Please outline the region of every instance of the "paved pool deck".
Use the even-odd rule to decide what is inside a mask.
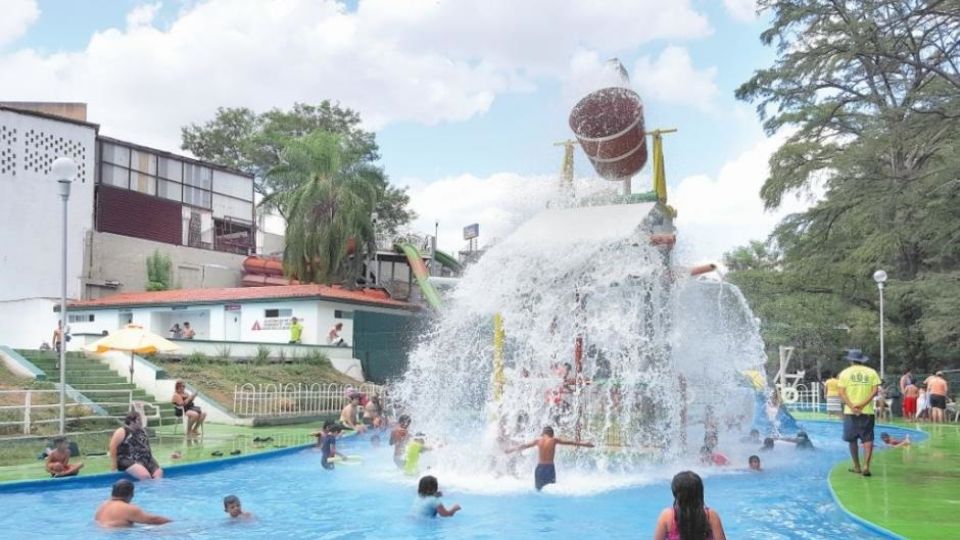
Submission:
[[[230,458],[233,452],[239,451],[239,455],[246,455],[309,444],[316,440],[309,434],[320,429],[320,423],[270,427],[250,427],[207,424],[203,436],[197,439],[186,439],[181,430],[175,431],[175,426],[167,426],[157,429],[155,438],[151,439],[152,452],[162,467]],[[44,461],[39,459],[0,467],[0,482],[49,479],[49,475],[44,471]],[[107,455],[86,455],[90,453],[105,453],[110,434],[103,433],[103,448],[91,447],[80,447],[82,457],[72,458],[71,462],[81,461],[85,464],[81,472],[82,476],[110,471],[110,461]],[[38,454],[42,449],[44,440],[37,440],[35,444]],[[257,442],[253,440],[267,438],[272,440]],[[223,456],[212,456],[212,452],[220,452]],[[173,458],[174,452],[179,452],[180,458]]]
[[[866,521],[906,538],[915,539],[960,539],[960,424],[952,423],[938,424],[907,422],[894,419],[883,424],[919,430],[928,434],[929,438],[906,447],[886,448],[879,441],[880,427],[876,430],[879,452],[875,452],[871,469],[873,476],[868,478],[848,472],[852,462],[846,460],[836,465],[829,474],[829,482],[838,500],[845,510]],[[801,414],[797,419],[826,419],[825,415]]]

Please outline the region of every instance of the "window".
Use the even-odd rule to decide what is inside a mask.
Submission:
[[[129,172],[127,169],[104,163],[101,170],[101,183],[124,188],[129,188]]]
[[[160,177],[177,182],[181,182],[183,178],[183,165],[180,161],[168,158],[160,157],[158,167]]]
[[[94,322],[95,318],[95,314],[85,314],[81,313],[77,314],[68,312],[68,323],[79,323]]]
[[[185,185],[183,195],[183,202],[195,206],[209,209],[212,205],[212,196],[210,192],[197,188]]]
[[[185,164],[184,169],[184,184],[200,188],[207,190],[211,190],[212,180],[212,169],[211,169],[194,164]]]
[[[182,189],[181,184],[161,179],[158,180],[157,194],[158,196],[171,200],[179,202],[182,200]]]
[[[288,318],[292,316],[292,309],[266,309],[264,312],[264,319],[279,318]]]
[[[157,167],[156,157],[152,154],[140,151],[134,150],[131,153],[131,168],[135,170],[150,174],[155,175],[157,171],[156,167]]]
[[[130,149],[122,146],[108,143],[103,143],[101,147],[102,161],[128,167],[130,163]]]
[[[334,317],[338,319],[346,319],[350,320],[353,319],[353,311],[348,311],[334,310]]]
[[[156,195],[156,178],[140,172],[132,171],[131,176],[130,189],[143,193],[151,195]]]

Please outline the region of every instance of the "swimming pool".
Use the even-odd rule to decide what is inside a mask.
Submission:
[[[619,478],[620,488],[603,488],[617,483],[617,479],[559,468],[557,490],[536,494],[532,486],[532,463],[529,477],[481,482],[438,476],[448,502],[459,502],[465,509],[452,519],[425,520],[408,516],[415,494],[415,479],[404,477],[390,461],[390,447],[373,448],[366,438],[342,441],[342,451],[363,457],[363,464],[326,471],[320,467],[320,453],[306,450],[268,459],[238,463],[210,471],[179,475],[157,482],[137,483],[134,502],[149,511],[173,517],[176,522],[160,527],[142,527],[132,531],[103,531],[91,522],[95,509],[109,494],[109,482],[62,484],[55,489],[0,493],[0,528],[11,538],[124,538],[149,532],[150,539],[184,535],[200,538],[527,538],[550,532],[561,538],[587,538],[601,535],[612,539],[649,537],[660,510],[672,501],[667,479],[676,471],[689,467],[705,475],[707,504],[720,512],[729,538],[797,539],[841,538],[886,538],[855,523],[833,501],[825,478],[831,466],[846,457],[846,445],[839,439],[840,427],[838,423],[808,422],[804,424],[818,448],[814,453],[798,452],[788,443],[763,456],[765,473],[676,465],[664,466],[633,477]],[[227,494],[236,494],[259,519],[250,523],[228,523],[220,501]],[[756,449],[721,443],[738,466]],[[904,430],[883,428],[894,435]]]

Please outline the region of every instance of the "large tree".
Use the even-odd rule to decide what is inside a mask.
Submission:
[[[960,304],[960,110],[960,4],[955,0],[760,0],[757,5],[773,21],[760,39],[777,47],[778,57],[773,66],[758,71],[736,91],[739,98],[756,102],[767,131],[790,130],[789,139],[770,159],[770,173],[760,193],[767,207],[779,207],[784,197],[797,192],[813,193],[819,200],[806,211],[784,219],[773,237],[783,250],[783,269],[802,282],[835,295],[849,304],[875,310],[878,293],[869,275],[881,266],[889,272],[887,318],[905,338],[893,355],[923,367],[946,360],[945,351],[960,347],[960,319],[949,313]]]
[[[365,254],[372,248],[373,232],[370,216],[375,204],[377,193],[376,182],[377,170],[347,151],[344,138],[320,130],[290,141],[280,154],[280,163],[266,175],[280,185],[296,186],[290,193],[288,201],[288,220],[284,264],[287,273],[296,276],[303,282],[326,283],[344,281],[350,286],[358,275]],[[353,245],[353,258],[348,252]]]
[[[284,148],[293,141],[318,130],[338,135],[341,141],[343,159],[350,162],[364,165],[377,190],[376,210],[381,217],[378,222],[381,231],[392,234],[417,216],[408,208],[409,200],[406,190],[391,185],[383,170],[375,164],[380,157],[374,133],[362,129],[360,116],[356,112],[325,100],[318,105],[296,103],[290,111],[275,109],[258,114],[247,108],[218,108],[215,118],[203,124],[193,124],[182,128],[182,148],[188,150],[201,159],[242,170],[255,176],[255,191],[262,196],[261,207],[276,212],[286,219],[289,213],[290,204],[289,197],[299,186],[286,179],[267,174],[279,165]]]

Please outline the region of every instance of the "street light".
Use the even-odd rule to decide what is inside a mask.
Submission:
[[[887,273],[883,270],[876,270],[873,275],[873,279],[877,284],[879,291],[880,305],[879,303],[880,319],[880,373],[881,381],[883,381],[885,372],[884,367],[885,358],[884,355],[884,302],[883,298],[884,288],[884,284],[887,279]]]
[[[374,273],[373,271],[374,282],[377,286],[381,286],[379,271],[380,270],[378,260],[379,243],[378,232],[378,223],[379,215],[377,211],[373,211],[371,214],[371,222],[374,238],[375,249],[374,250]],[[368,276],[365,276],[365,283],[370,273],[368,268]]]
[[[68,204],[71,188],[71,184],[78,171],[78,167],[75,161],[66,157],[59,157],[53,163],[51,169],[54,179],[58,182],[60,198],[63,202],[62,209],[62,241],[61,294],[60,317],[61,315],[59,364],[60,372],[59,432],[62,436],[65,432],[65,399],[66,351],[67,345],[66,336],[68,323],[67,314],[67,226]]]

